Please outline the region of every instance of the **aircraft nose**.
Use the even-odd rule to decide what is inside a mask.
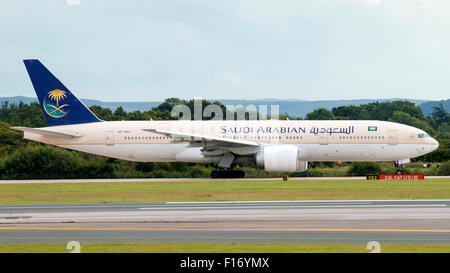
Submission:
[[[433,138],[430,140],[432,140],[432,144],[433,148],[432,150],[436,150],[439,146],[439,142]]]

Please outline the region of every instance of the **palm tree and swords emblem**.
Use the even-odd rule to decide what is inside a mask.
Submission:
[[[59,105],[60,101],[63,101],[67,96],[67,92],[59,89],[56,89],[49,92],[48,95],[49,100],[44,99],[44,108],[47,114],[52,117],[56,118],[60,118],[64,116],[68,113],[68,110],[63,109],[69,106],[69,104],[65,104]],[[54,103],[50,102],[52,101],[56,102],[56,106]]]

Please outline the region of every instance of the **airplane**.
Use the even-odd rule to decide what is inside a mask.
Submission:
[[[102,121],[37,59],[23,60],[45,116],[48,126],[43,128],[11,127],[24,132],[24,138],[35,141],[69,149],[118,159],[142,162],[180,162],[213,163],[218,167],[210,175],[215,178],[245,177],[245,172],[235,169],[237,163],[250,162],[262,167],[269,172],[302,172],[307,170],[309,161],[394,161],[401,164],[408,163],[410,158],[426,154],[438,148],[439,143],[422,130],[410,126],[392,122],[372,120],[216,120],[204,121],[200,120],[140,121]]]

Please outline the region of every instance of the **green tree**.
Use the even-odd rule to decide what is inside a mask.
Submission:
[[[114,120],[126,120],[127,114],[127,112],[122,108],[124,107],[120,106],[114,111],[113,116],[114,114]]]
[[[407,101],[394,101],[392,102],[375,102],[358,106],[353,105],[336,107],[332,109],[332,113],[339,119],[366,120],[382,120],[386,121],[391,119],[395,111],[398,111],[406,113],[415,118],[421,120],[425,120],[425,118],[420,107],[416,106],[414,103]]]
[[[436,133],[436,138],[439,139],[450,139],[450,123],[448,122],[440,125]]]
[[[36,178],[57,177],[61,177],[61,178],[74,176],[80,173],[80,168],[82,165],[82,160],[77,153],[50,147],[51,146],[40,146],[33,148],[21,148],[11,156],[4,161],[3,167],[4,169],[3,176],[10,177]]]
[[[358,106],[352,105],[348,106],[344,106],[334,107],[332,110],[333,115],[337,118],[339,119],[358,120],[360,117],[361,112],[362,108]]]
[[[317,109],[312,112],[307,114],[306,116],[306,120],[334,120],[335,118],[335,117],[332,112],[324,108],[319,108],[321,109]]]
[[[24,146],[24,145],[29,142],[22,138],[24,133],[16,130],[10,129],[10,125],[8,123],[2,122],[0,120],[0,157],[5,157],[14,152],[14,151],[20,147]]]
[[[380,174],[382,170],[379,164],[374,162],[354,162],[348,173],[351,176],[365,176],[371,174]]]
[[[39,127],[43,127],[47,126],[42,109],[38,103],[25,104],[21,102],[17,104],[10,104],[6,101],[1,104],[0,110],[0,120],[8,123],[14,126]]]
[[[425,120],[421,120],[415,117],[414,117],[407,113],[399,111],[395,111],[393,114],[392,118],[389,119],[389,121],[400,123],[412,126],[418,128],[422,129],[430,134],[434,134],[434,130],[432,128]]]
[[[149,116],[148,112],[142,112],[138,110],[131,112],[127,114],[127,120],[150,120],[150,114]]]
[[[440,166],[439,170],[439,174],[442,175],[446,176],[450,175],[450,161],[446,161],[445,163]]]
[[[101,106],[95,105],[88,108],[99,118],[102,120],[108,121],[115,120],[113,116],[111,109],[107,108],[102,108]]]
[[[438,126],[439,126],[445,123],[448,123],[450,119],[450,115],[449,114],[444,108],[441,102],[440,105],[436,107],[437,106],[433,107],[433,111],[434,110],[431,115],[432,117],[435,121],[437,125]]]

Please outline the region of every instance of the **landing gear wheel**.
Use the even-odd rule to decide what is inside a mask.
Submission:
[[[214,179],[219,178],[219,171],[215,170],[213,170],[210,175],[212,179],[213,178]]]
[[[213,170],[210,175],[211,175],[211,177],[215,179],[220,178],[241,178],[245,177],[245,172],[241,170]]]

